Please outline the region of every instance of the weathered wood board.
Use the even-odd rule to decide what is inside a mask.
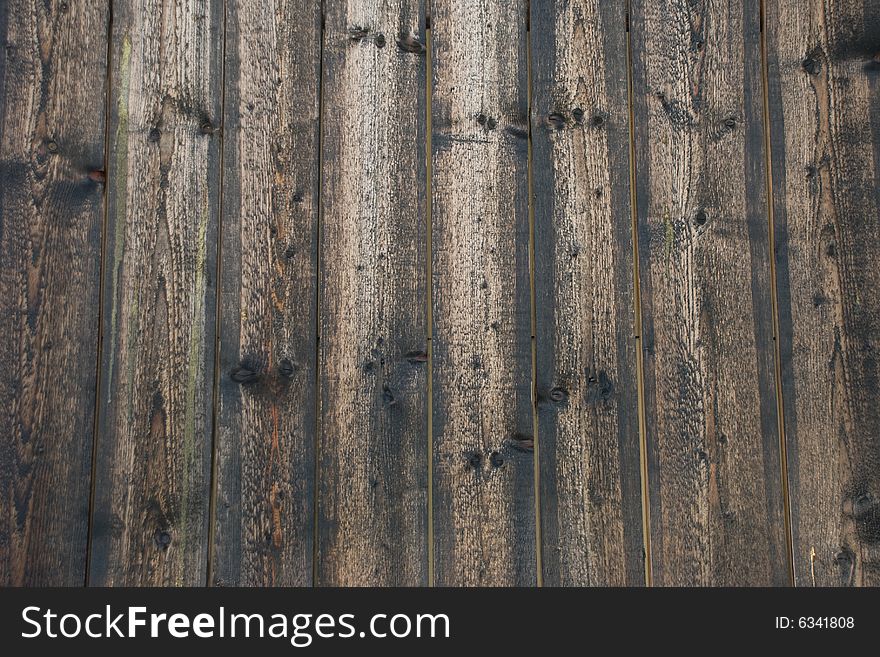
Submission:
[[[105,105],[105,87],[109,10],[103,3],[38,3],[27,0],[11,0],[0,7],[0,39],[4,48],[0,57],[0,358],[4,363],[0,378],[3,436],[0,446],[0,586],[82,586],[86,565],[100,303],[100,262],[103,216]]]
[[[880,4],[875,0],[768,0],[766,5],[769,114],[776,235],[782,384],[790,486],[795,584],[805,586],[880,585],[880,407],[878,401],[880,330],[880,241],[876,238],[880,208]]]
[[[223,4],[218,0],[182,0],[176,3],[142,0],[117,3],[113,5],[109,133],[108,214],[104,270],[104,315],[90,581],[92,585],[198,585],[206,583],[210,492],[217,230],[219,205]]]
[[[321,24],[320,1],[302,0],[278,5],[238,0],[227,5],[225,94],[223,132],[223,190],[220,286],[217,452],[214,552],[211,577],[213,585],[311,585],[313,574],[317,232],[318,212]]]
[[[544,585],[636,585],[645,580],[641,503],[632,223],[630,188],[626,4],[579,0],[553,3],[553,12],[534,2],[531,7],[532,148],[535,263],[538,434],[540,450]]]
[[[439,585],[533,585],[537,582],[535,519],[534,448],[530,330],[531,320],[529,261],[527,2],[436,0],[432,1],[432,120],[431,153],[433,336],[433,499],[435,583]]]
[[[653,581],[660,585],[775,585],[789,582],[776,397],[768,210],[766,188],[759,0],[739,0],[729,3],[634,0],[631,11],[635,150],[645,382],[646,425]]]
[[[427,419],[426,88],[425,9],[420,0],[348,0],[326,4],[323,53],[322,210],[320,233],[319,463],[317,585],[420,585],[428,582],[427,515]]]

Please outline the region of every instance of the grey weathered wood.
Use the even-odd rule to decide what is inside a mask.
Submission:
[[[739,0],[729,3],[695,3],[688,0],[634,0],[631,12],[638,209],[653,570],[655,583],[665,585],[764,585],[789,583],[784,525],[776,402],[762,99],[759,0]]]
[[[536,581],[535,499],[533,473],[533,423],[531,381],[528,183],[527,2],[492,0],[433,0],[432,5],[432,126],[433,410],[433,509],[435,545],[435,582],[440,585],[533,585]]]
[[[643,585],[645,577],[640,486],[639,426],[633,282],[632,221],[630,194],[628,84],[625,3],[603,3],[587,0],[560,2],[531,5],[532,148],[535,236],[535,266],[537,377],[544,585]]]
[[[779,308],[786,440],[788,446],[795,582],[800,585],[880,585],[880,412],[877,393],[880,370],[876,353],[880,346],[880,242],[876,236],[880,205],[880,6],[875,0],[769,0],[766,6],[771,141],[775,218],[777,230]]]
[[[217,457],[217,488],[212,585],[309,585],[312,581],[314,489],[317,222],[318,216],[321,13],[319,0],[299,0],[279,5],[239,0],[227,4],[225,97],[223,131],[224,172],[220,285]]]
[[[216,241],[218,215],[223,4],[218,0],[183,0],[177,3],[143,0],[113,3],[108,190],[108,230],[105,262],[103,342],[90,580],[95,585],[197,585],[206,582],[214,352]]]
[[[317,583],[340,585],[415,585],[427,583],[427,466],[426,261],[426,68],[424,6],[419,0],[351,0],[325,3],[323,74],[321,269],[319,378],[320,383]]]
[[[3,436],[0,446],[0,586],[81,586],[85,577],[94,419],[104,175],[104,125],[108,8],[102,3],[46,3],[12,0],[0,6],[0,40],[4,48],[0,57],[0,358],[4,363],[0,378]]]

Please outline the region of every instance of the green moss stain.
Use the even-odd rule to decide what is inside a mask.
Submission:
[[[114,238],[112,276],[112,289],[110,350],[107,391],[109,404],[113,391],[113,376],[116,354],[116,342],[118,319],[118,295],[120,274],[124,249],[125,236],[127,193],[128,144],[129,116],[128,103],[130,87],[131,42],[127,34],[123,37],[122,54],[119,71],[120,89],[117,105],[117,117],[118,123],[115,138],[114,156],[116,169],[114,193],[115,197]],[[133,310],[137,310],[137,301]]]
[[[185,413],[183,449],[183,461],[185,465],[185,472],[182,478],[181,493],[181,547],[184,554],[190,526],[189,517],[189,473],[197,471],[195,443],[196,425],[196,400],[198,385],[201,378],[204,346],[204,323],[205,275],[207,245],[206,240],[209,215],[207,197],[203,200],[198,232],[195,266],[195,278],[193,310],[193,320],[190,338],[185,396]],[[183,581],[184,573],[179,573],[179,579]]]

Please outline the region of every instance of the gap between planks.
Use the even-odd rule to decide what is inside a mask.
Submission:
[[[649,587],[653,586],[653,563],[651,549],[651,532],[647,445],[643,350],[639,250],[638,207],[636,164],[633,64],[633,56],[631,34],[631,2],[628,0],[625,15],[628,103],[629,127],[629,171],[632,245],[634,316],[636,362],[639,438],[640,484],[642,515],[643,552],[645,585]]]
[[[208,511],[208,539],[206,563],[206,586],[213,586],[215,551],[214,543],[216,529],[215,514],[218,491],[218,456],[219,446],[217,437],[219,397],[221,333],[221,289],[220,280],[222,257],[223,234],[225,166],[224,156],[227,133],[223,124],[226,117],[226,56],[228,13],[227,5],[224,1],[223,8],[222,43],[221,47],[220,118],[221,138],[219,148],[219,174],[217,244],[217,252],[215,276],[216,297],[215,310],[214,363],[212,397],[210,485]]]
[[[769,65],[766,34],[766,0],[760,0],[760,40],[764,127],[764,140],[768,218],[768,233],[770,264],[770,291],[772,311],[772,320],[777,412],[777,429],[779,444],[781,485],[783,496],[783,510],[784,530],[789,571],[790,585],[795,586],[793,540],[784,409],[784,399],[782,385],[782,370],[779,332],[778,287],[776,264],[775,214],[773,190],[770,111],[769,102]]]
[[[86,530],[86,559],[83,586],[88,588],[91,570],[91,551],[96,485],[97,450],[100,404],[102,389],[102,362],[104,342],[103,329],[104,325],[105,259],[109,219],[108,186],[106,180],[109,167],[110,133],[112,66],[113,2],[108,2],[108,9],[105,89],[103,167],[105,178],[102,193],[103,210],[99,270],[98,339],[96,355],[95,401],[94,408],[92,443],[91,447],[90,490],[88,505],[88,526]]]

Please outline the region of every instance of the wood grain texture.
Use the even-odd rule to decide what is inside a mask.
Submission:
[[[103,347],[90,580],[93,585],[198,585],[206,582],[214,351],[216,244],[219,192],[220,109],[221,101],[222,4],[217,0],[182,0],[176,3],[142,0],[113,4],[107,247],[105,265]]]
[[[645,583],[640,480],[639,430],[633,280],[632,223],[630,193],[628,84],[625,3],[603,3],[596,0],[556,1],[551,8],[533,2],[531,10],[533,192],[534,196],[537,380],[544,585],[632,585]]]
[[[876,236],[880,205],[880,3],[875,0],[773,0],[767,2],[768,71],[775,219],[777,228],[779,308],[786,440],[788,448],[795,580],[798,585],[880,585],[880,411],[877,404],[880,338],[880,242]]]
[[[337,585],[421,585],[427,583],[427,410],[426,157],[426,63],[423,3],[413,0],[351,0],[325,3],[323,86],[323,140],[320,326],[319,509],[317,583]]]
[[[0,59],[0,358],[5,363],[0,377],[3,437],[0,447],[0,586],[81,586],[85,575],[98,345],[101,235],[104,207],[103,196],[104,122],[108,8],[100,3],[51,3],[11,0],[0,7],[0,40],[4,49]]]
[[[317,229],[318,211],[321,17],[319,1],[301,0],[280,4],[237,0],[227,5],[224,142],[223,149],[224,177],[220,285],[220,341],[215,522],[213,585],[311,585],[313,572],[314,488]]]
[[[789,583],[784,526],[775,387],[760,50],[760,10],[759,1],[634,0],[631,16],[639,235],[653,570],[655,583],[662,585],[769,585]]]
[[[432,136],[433,406],[433,492],[435,551],[435,580],[438,585],[534,585],[537,581],[531,380],[528,181],[527,2],[432,0]]]

